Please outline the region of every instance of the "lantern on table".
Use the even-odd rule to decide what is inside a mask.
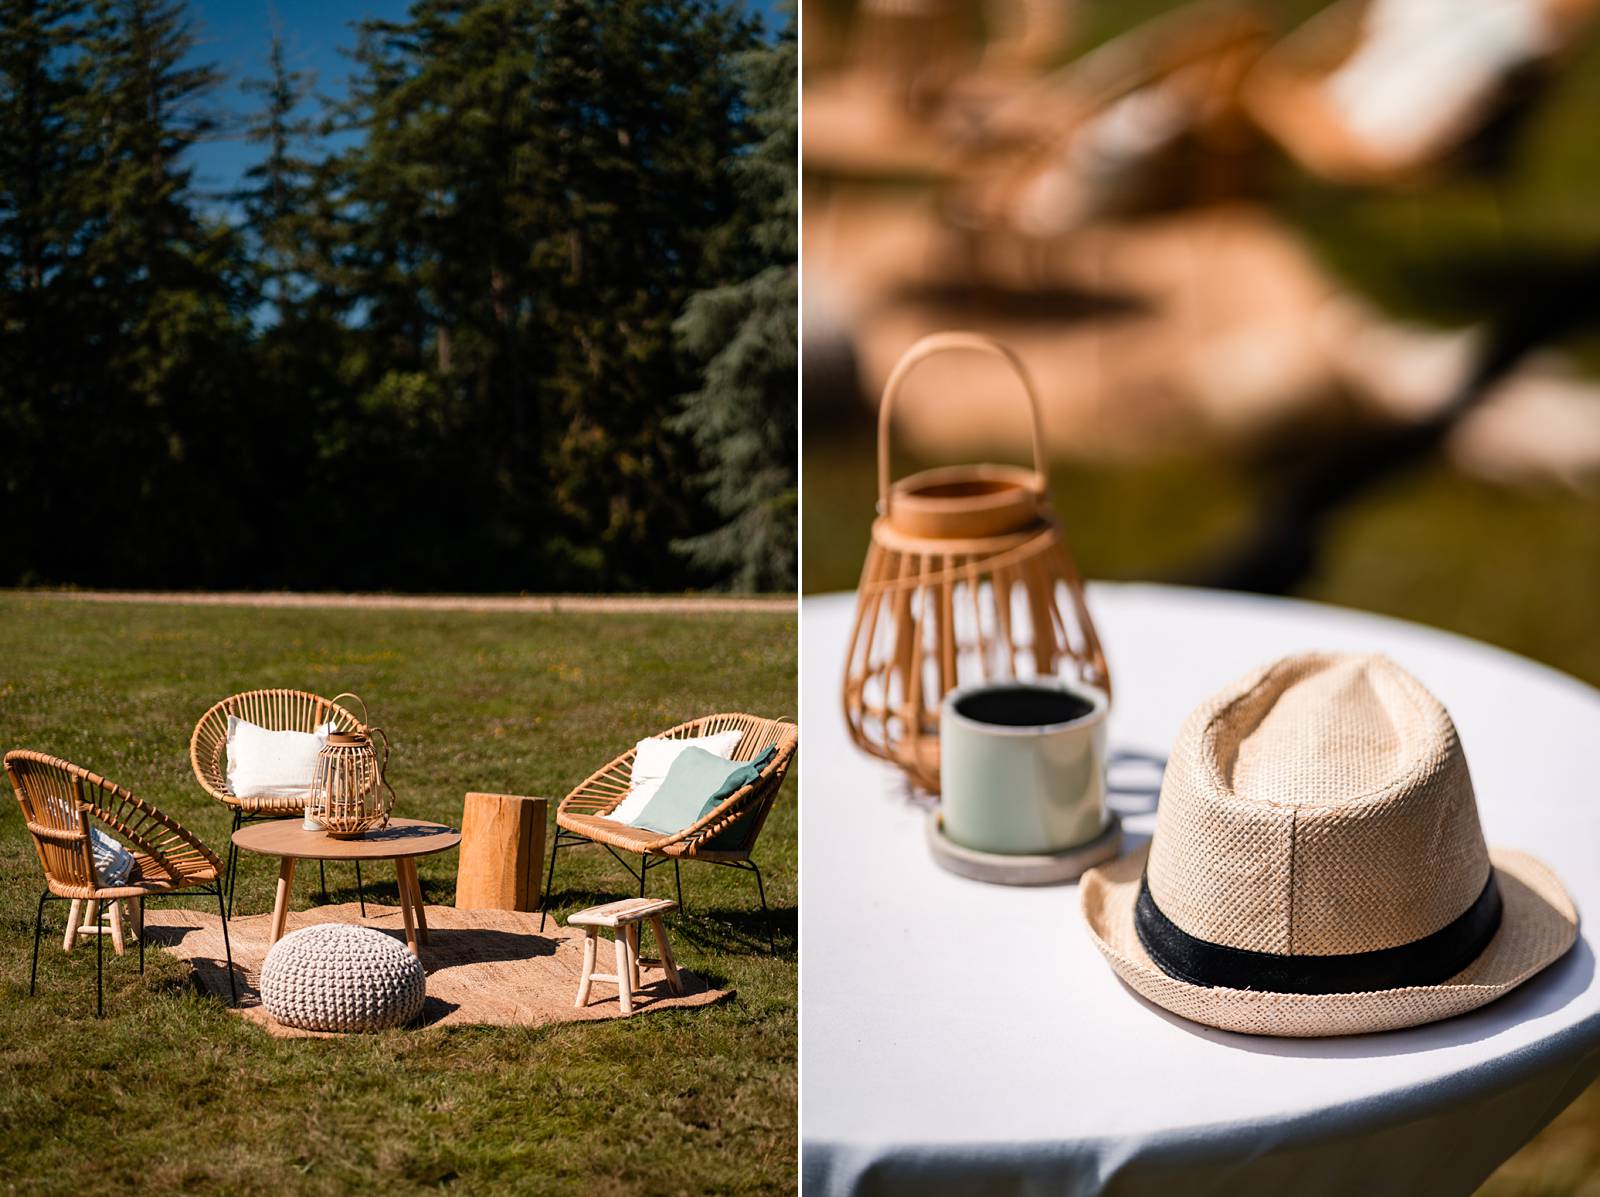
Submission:
[[[363,722],[353,730],[331,730],[318,754],[314,774],[308,791],[305,811],[307,820],[323,828],[332,838],[357,838],[369,831],[386,827],[396,797],[384,775],[390,747],[383,729],[369,726],[366,703],[354,694],[342,694],[333,701],[348,697],[362,704]],[[384,741],[381,759],[372,740],[375,735]]]
[[[847,657],[843,701],[851,736],[863,750],[899,765],[919,787],[939,792],[939,713],[942,696],[962,683],[1067,675],[1111,693],[1105,659],[1085,602],[1082,582],[1049,499],[1037,398],[1025,369],[1013,353],[980,333],[950,332],[923,338],[902,357],[887,380],[879,413],[879,503],[858,594],[858,605]],[[1030,408],[1034,469],[978,464],[931,469],[891,483],[889,440],[892,406],[910,370],[934,354],[956,350],[978,351],[998,357],[1015,372]]]

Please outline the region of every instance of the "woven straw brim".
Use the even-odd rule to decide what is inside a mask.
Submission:
[[[1134,912],[1149,846],[1088,872],[1081,883],[1081,908],[1095,942],[1119,976],[1146,999],[1191,1021],[1239,1033],[1291,1037],[1337,1036],[1397,1029],[1449,1018],[1494,1001],[1561,957],[1576,942],[1577,916],[1573,902],[1555,875],[1535,858],[1504,848],[1490,851],[1503,901],[1502,923],[1492,942],[1472,964],[1442,984],[1360,993],[1313,995],[1203,987],[1173,978],[1154,965],[1136,934]]]

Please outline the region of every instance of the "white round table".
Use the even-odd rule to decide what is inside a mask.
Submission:
[[[810,746],[802,809],[802,1136],[807,1196],[874,1193],[1357,1194],[1467,1194],[1600,1074],[1600,993],[1586,927],[1566,957],[1502,1000],[1452,1021],[1365,1037],[1295,1040],[1243,1036],[1190,1024],[1142,1000],[1116,978],[1091,943],[1078,910],[1076,885],[1030,889],[984,885],[938,869],[923,840],[924,810],[894,769],[853,748],[840,709],[841,675],[855,599],[843,594],[802,603],[803,713]],[[1282,654],[1313,649],[1383,651],[1421,679],[1450,709],[1466,749],[1487,839],[1535,853],[1560,874],[1583,914],[1600,910],[1600,693],[1555,671],[1463,638],[1395,620],[1313,604],[1150,585],[1092,585],[1090,607],[1107,649],[1116,695],[1109,731],[1112,793],[1132,847],[1149,837],[1161,765],[1184,715],[1224,683]]]

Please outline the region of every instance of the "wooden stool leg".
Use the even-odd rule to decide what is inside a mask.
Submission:
[[[115,953],[119,956],[125,955],[125,945],[122,902],[118,900],[112,900],[109,904],[111,936]]]
[[[659,957],[670,991],[675,994],[683,994],[684,986],[675,963],[662,918],[659,914],[650,918],[652,929],[657,942]]]
[[[406,941],[413,955],[419,955],[417,936],[408,875],[405,858],[397,858],[394,862]]]
[[[596,960],[597,946],[597,935],[594,927],[585,927],[584,954],[582,972],[575,1002],[577,1008],[585,1007],[588,1003]]]
[[[63,950],[70,952],[75,945],[83,915],[84,907],[83,900],[75,899],[70,901],[68,920],[63,942]]]
[[[271,943],[277,943],[285,933],[289,903],[295,866],[295,857],[283,857],[280,861],[280,867],[271,927]]]
[[[614,944],[615,965],[620,1007],[624,1016],[630,1015],[633,1011],[632,994],[630,986],[631,968],[629,956],[627,935],[619,927]]]
[[[99,934],[101,930],[99,923],[100,915],[100,903],[96,900],[87,900],[84,909],[84,920],[80,928],[80,933],[87,934]]]
[[[638,922],[626,925],[629,966],[629,979],[630,987],[636,991],[642,988],[640,976],[639,955],[640,928]]]

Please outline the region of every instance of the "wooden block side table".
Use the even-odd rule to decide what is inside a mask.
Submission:
[[[574,1005],[580,1008],[588,1004],[592,982],[599,981],[617,984],[621,1012],[626,1016],[633,1012],[633,994],[641,988],[640,973],[645,967],[662,970],[671,993],[681,994],[684,988],[673,957],[662,916],[678,907],[676,901],[665,899],[630,898],[587,909],[571,915],[567,921],[569,926],[582,926],[585,930],[583,968]],[[599,928],[615,929],[615,973],[599,973],[595,970]],[[649,922],[658,946],[659,960],[641,959],[639,952],[639,926]]]
[[[457,908],[532,911],[540,906],[541,865],[545,848],[549,802],[547,798],[472,792],[465,794],[456,891]]]

